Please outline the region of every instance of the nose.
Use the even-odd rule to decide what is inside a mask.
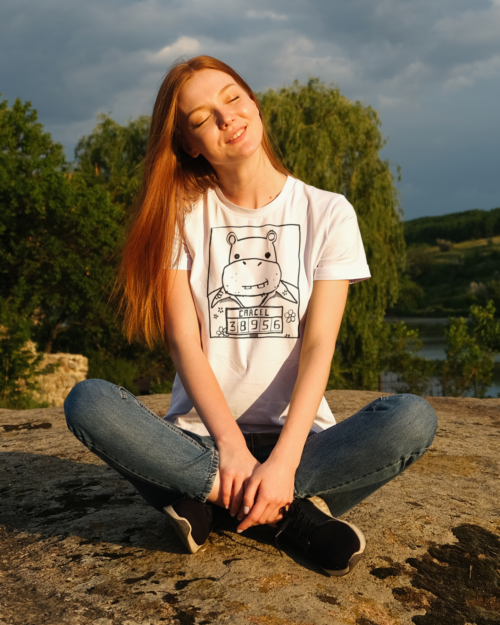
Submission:
[[[220,128],[225,129],[232,123],[233,123],[235,118],[233,113],[231,111],[222,109],[217,112],[217,123]]]

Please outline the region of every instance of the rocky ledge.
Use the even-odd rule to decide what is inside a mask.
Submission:
[[[377,625],[411,624],[426,625],[500,624],[500,494],[499,490],[500,400],[430,398],[441,424],[433,446],[423,459],[345,516],[364,530],[368,544],[365,556],[350,575],[332,579],[310,565],[295,547],[286,543],[283,557],[274,547],[272,529],[260,526],[238,536],[230,518],[220,526],[196,555],[186,555],[163,515],[148,506],[128,483],[85,449],[67,430],[62,408],[24,411],[0,410],[0,625],[42,625],[77,624],[111,625],[194,624],[319,625],[326,624]],[[339,421],[347,417],[380,394],[371,392],[331,391],[326,396]],[[141,398],[152,410],[163,415],[168,409],[170,395]]]

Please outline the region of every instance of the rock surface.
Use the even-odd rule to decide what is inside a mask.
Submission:
[[[65,623],[87,625],[217,624],[300,625],[346,624],[350,625],[463,624],[491,625],[500,623],[500,491],[499,486],[500,400],[429,398],[439,417],[440,427],[432,449],[411,468],[344,516],[364,529],[368,544],[365,555],[353,572],[342,578],[328,577],[308,563],[297,549],[286,543],[283,558],[274,547],[272,528],[258,527],[238,535],[230,517],[211,536],[208,542],[196,555],[186,555],[163,515],[148,506],[127,482],[85,449],[67,430],[62,408],[24,411],[0,410],[0,625],[57,625]],[[381,394],[368,392],[330,391],[325,395],[338,420],[344,419]],[[168,409],[170,395],[141,398],[153,410],[163,416]]]

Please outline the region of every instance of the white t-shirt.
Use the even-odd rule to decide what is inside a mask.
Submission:
[[[178,269],[191,270],[190,281],[200,326],[202,348],[214,372],[232,414],[243,432],[279,432],[286,417],[297,374],[307,308],[315,280],[348,280],[352,283],[369,278],[370,274],[354,208],[343,195],[317,189],[289,176],[282,191],[272,202],[258,209],[242,208],[228,201],[219,189],[206,192],[186,216],[185,232]],[[173,385],[171,405],[165,419],[186,430],[203,435],[209,434],[187,395],[177,373]],[[311,432],[318,432],[335,424],[334,416],[323,396]]]

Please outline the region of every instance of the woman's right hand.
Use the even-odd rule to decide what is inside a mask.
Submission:
[[[244,485],[246,481],[260,464],[251,453],[246,446],[224,445],[218,447],[219,455],[219,467],[220,485],[219,498],[222,502],[223,506],[229,509],[231,516],[235,516],[239,511],[243,502],[244,490]]]

